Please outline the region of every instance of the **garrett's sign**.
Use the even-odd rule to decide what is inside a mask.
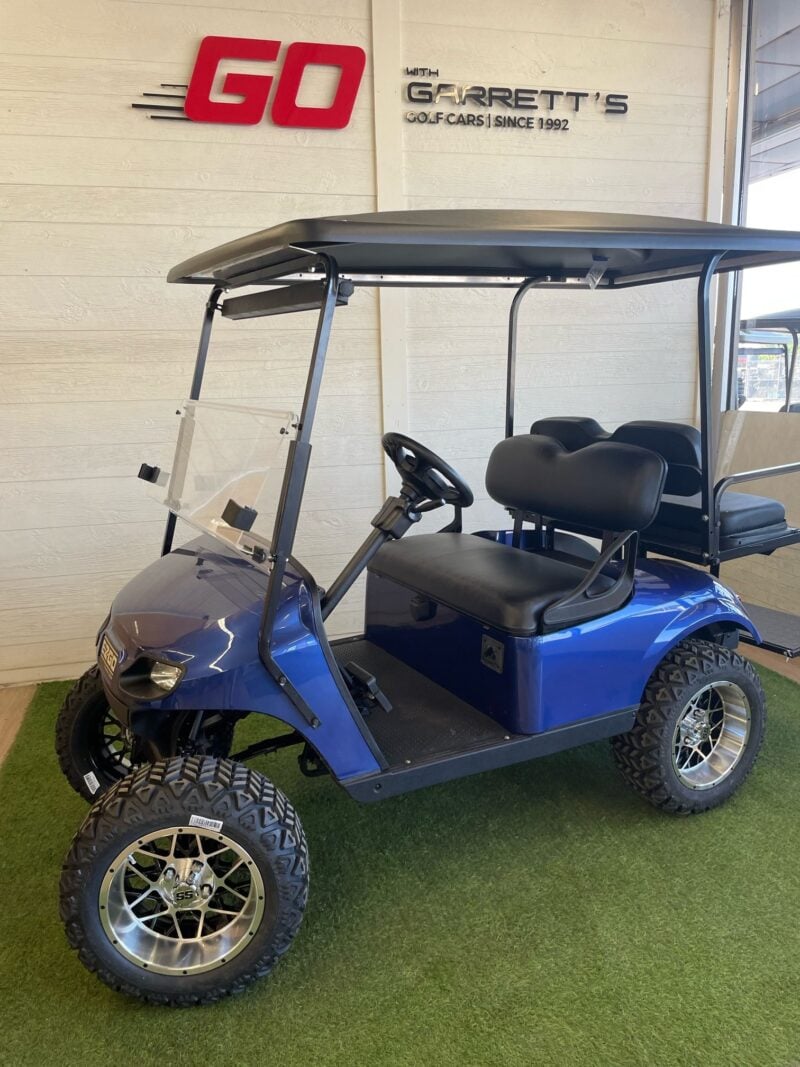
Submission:
[[[215,98],[214,91],[221,62],[231,60],[254,61],[274,64],[278,59],[282,45],[280,40],[209,36],[202,39],[188,85],[162,83],[161,89],[184,89],[185,93],[143,93],[148,98],[183,100],[183,104],[133,103],[133,107],[151,111],[150,118],[231,124],[255,125],[263,120],[269,107],[269,119],[277,126],[328,129],[346,128],[350,120],[361,82],[366,60],[365,52],[359,46],[305,42],[295,42],[288,45],[278,69],[272,73],[249,73],[230,71],[224,75],[219,93],[236,98],[227,100]],[[306,69],[315,65],[338,68],[338,79],[331,103],[324,107],[302,106],[296,101]]]
[[[480,127],[489,128],[519,128],[566,132],[572,129],[574,118],[592,108],[606,115],[625,115],[628,111],[628,94],[473,84],[439,80],[439,70],[428,67],[406,67],[404,74],[409,80],[403,87],[404,101],[414,109],[405,111],[405,121],[418,124]],[[438,106],[446,105],[449,110],[432,110]]]

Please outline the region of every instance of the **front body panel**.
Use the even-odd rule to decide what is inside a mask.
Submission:
[[[157,715],[177,710],[225,710],[266,714],[282,721],[308,739],[339,780],[376,771],[380,766],[362,726],[332,672],[323,646],[326,641],[314,603],[315,590],[307,577],[290,568],[286,575],[281,604],[273,634],[273,654],[283,673],[318,717],[318,727],[309,725],[259,659],[258,638],[268,575],[209,537],[201,537],[157,560],[123,588],[114,601],[109,619],[98,637],[110,640],[119,658],[112,674],[101,662],[101,672],[111,705],[141,733]],[[125,693],[121,676],[141,656],[149,655],[183,665],[186,673],[173,693],[157,701],[140,702]]]

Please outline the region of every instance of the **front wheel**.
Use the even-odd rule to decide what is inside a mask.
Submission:
[[[301,922],[308,893],[308,854],[299,817],[282,793],[261,774],[233,761],[191,756],[145,765],[108,791],[92,809],[76,835],[62,869],[60,911],[69,941],[84,965],[110,987],[148,1002],[177,1006],[208,1003],[240,990],[269,972],[291,944]]]
[[[154,744],[136,739],[117,718],[107,700],[98,668],[96,664],[74,683],[61,706],[56,723],[55,740],[56,753],[62,772],[73,789],[86,800],[93,803],[103,793],[130,773],[137,764],[188,751],[220,757],[228,756],[232,746],[236,717],[230,714],[215,717],[212,723],[203,725],[197,737],[190,742],[189,737],[195,711],[172,713],[160,752]]]
[[[133,768],[132,744],[128,732],[115,716],[106,698],[98,668],[96,664],[74,683],[60,708],[56,724],[55,741],[56,753],[62,772],[73,789],[89,801],[126,776]]]
[[[766,717],[765,694],[753,665],[736,652],[704,640],[686,640],[667,655],[651,677],[631,731],[611,739],[615,759],[626,781],[652,805],[671,813],[685,815],[706,811],[726,801],[739,787],[752,769],[762,743]]]

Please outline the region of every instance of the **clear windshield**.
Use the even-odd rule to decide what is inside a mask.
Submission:
[[[170,463],[156,469],[155,480],[150,483],[152,494],[176,515],[259,563],[266,563],[287,459],[289,442],[295,437],[297,418],[293,413],[211,401],[187,401],[183,406],[174,458]]]

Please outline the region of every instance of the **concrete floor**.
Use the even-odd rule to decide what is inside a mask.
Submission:
[[[10,749],[23,718],[36,689],[36,685],[26,685],[0,688],[0,765]],[[764,650],[743,645],[739,646],[749,659],[774,671],[795,682],[800,684],[800,657],[790,660]]]
[[[6,687],[0,689],[0,763],[2,763],[12,744],[30,702],[36,690],[35,684],[22,686]]]

